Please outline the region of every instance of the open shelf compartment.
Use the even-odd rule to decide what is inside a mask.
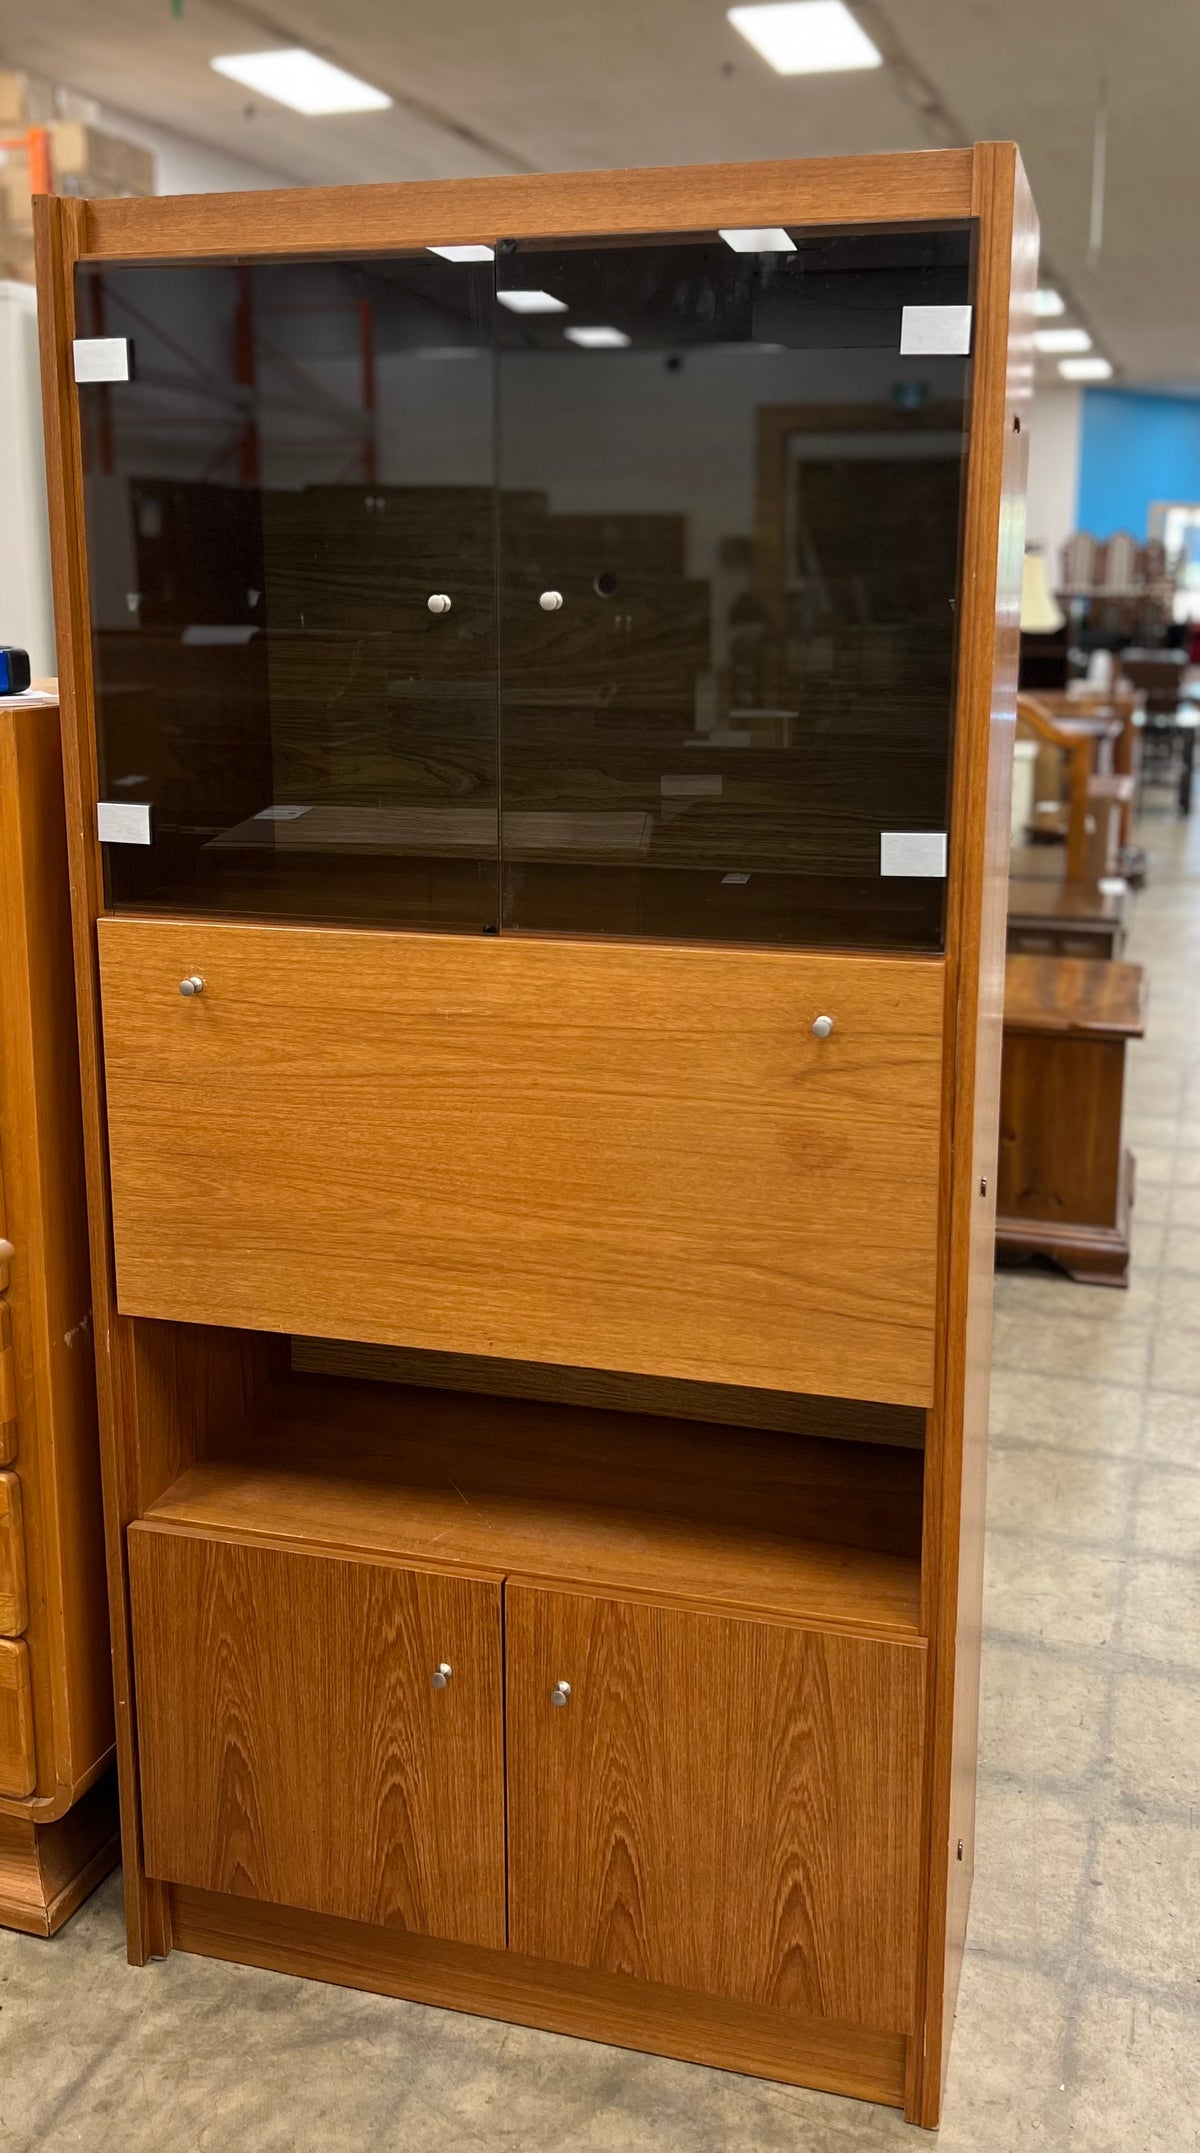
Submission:
[[[244,1414],[208,1437],[201,1455],[146,1509],[148,1522],[194,1534],[253,1538],[281,1545],[505,1579],[562,1584],[741,1614],[903,1637],[918,1635],[923,1459],[911,1449],[510,1398],[449,1393],[303,1373],[274,1379]]]

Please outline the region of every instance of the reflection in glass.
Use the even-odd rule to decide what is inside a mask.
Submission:
[[[135,381],[80,389],[102,799],[153,804],[153,843],[105,848],[112,905],[428,927],[938,948],[943,933],[943,881],[880,875],[882,834],[946,830],[968,358],[900,355],[902,308],[962,304],[972,292],[967,229],[843,234],[741,252],[715,234],[667,241],[499,246],[495,260],[442,258],[79,269],[78,331],[133,338]]]
[[[829,238],[749,253],[714,240],[568,248],[522,247],[500,257],[500,385],[501,726],[505,927],[820,944],[939,946],[945,886],[939,879],[880,877],[882,832],[946,830],[967,358],[899,356],[902,307],[960,303],[969,297],[969,236],[956,230]],[[520,314],[504,284],[549,292],[566,311],[554,319]],[[525,841],[530,815],[558,831],[552,854]],[[562,591],[562,608],[547,621],[536,596],[548,584]]]
[[[134,338],[136,381],[81,393],[101,797],[153,802],[153,845],[106,849],[113,905],[473,928],[496,924],[497,784],[491,269],[422,257],[416,261],[80,270],[79,326]]]

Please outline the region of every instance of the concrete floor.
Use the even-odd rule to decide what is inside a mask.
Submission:
[[[972,1920],[940,2146],[950,2153],[1186,2153],[1200,2145],[1200,938],[1200,829],[1151,816],[1143,835],[1156,863],[1129,951],[1152,971],[1150,1040],[1134,1051],[1129,1133],[1139,1159],[1133,1284],[1126,1295],[1028,1271],[998,1280],[979,1852]],[[115,1879],[49,1944],[0,1933],[0,2143],[8,2153],[366,2153],[725,2153],[864,2153],[928,2143],[887,2110],[181,1955],[141,1972],[126,1966]]]

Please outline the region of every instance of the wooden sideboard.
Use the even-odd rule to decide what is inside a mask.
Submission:
[[[63,682],[130,1958],[204,1952],[883,2101],[937,2124],[971,1882],[1000,1041],[1020,553],[1036,220],[1013,147],[924,155],[119,203],[48,201],[37,206],[46,421]],[[246,354],[287,340],[319,301],[322,337],[353,357],[364,318],[382,322],[380,397],[332,455],[327,396],[309,441],[260,402]],[[102,318],[146,356],[106,382],[74,380],[72,344]],[[200,399],[177,305],[229,397]],[[185,455],[155,402],[165,389],[196,404]],[[937,377],[931,414],[898,409],[896,378]]]
[[[0,1167],[0,1569],[0,1922],[35,1934],[52,1934],[118,1859],[112,1690],[108,1639],[82,1134],[58,705],[49,695],[0,698]]]
[[[1000,1169],[996,1227],[998,1252],[1009,1257],[1047,1256],[1081,1283],[1127,1286],[1135,1159],[1124,1147],[1122,1131],[1126,1047],[1145,1033],[1146,980],[1141,966],[1113,960],[1017,954],[1007,960],[1000,1122]]]

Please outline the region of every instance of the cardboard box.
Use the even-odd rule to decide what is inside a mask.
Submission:
[[[27,83],[24,75],[14,71],[0,70],[0,135],[8,135],[22,131],[29,125]]]
[[[28,156],[24,151],[0,151],[0,230],[6,234],[14,230],[21,234],[32,234],[32,210]]]
[[[0,226],[0,280],[32,284],[35,280],[34,253],[32,236]]]
[[[153,153],[79,121],[60,121],[51,128],[51,154],[57,191],[88,197],[154,194],[155,172]]]

